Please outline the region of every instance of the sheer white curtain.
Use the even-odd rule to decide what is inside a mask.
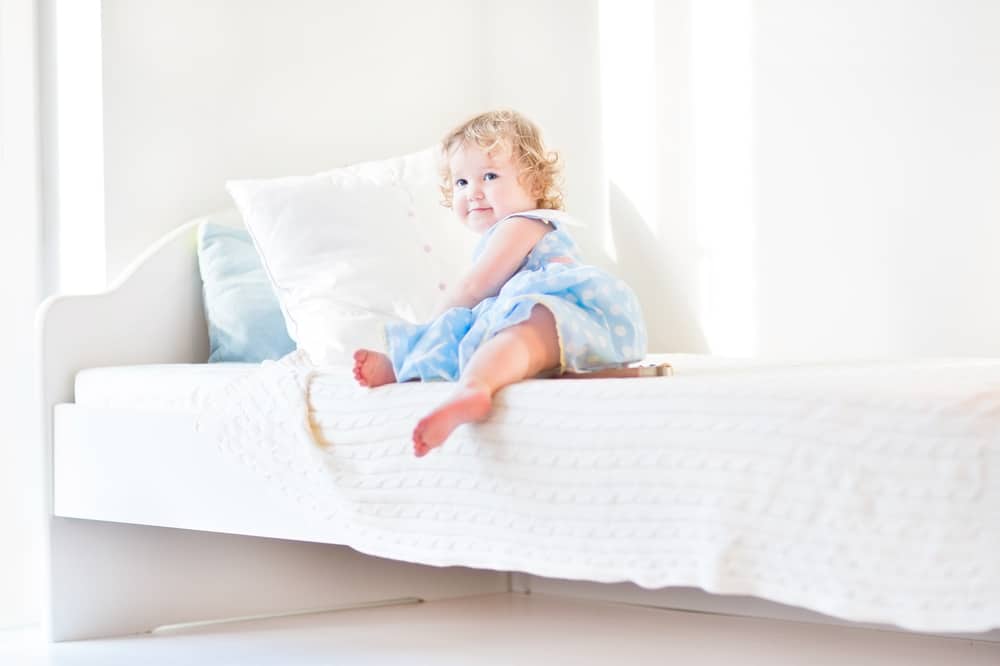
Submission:
[[[40,411],[36,404],[36,351],[33,313],[43,294],[42,229],[40,198],[37,31],[37,8],[35,0],[0,0],[0,309],[4,323],[0,328],[0,352],[3,356],[0,374],[0,628],[37,622],[40,612],[39,582],[40,578],[41,474]]]

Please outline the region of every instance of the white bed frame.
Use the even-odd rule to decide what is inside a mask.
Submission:
[[[690,587],[651,591],[627,584],[614,585],[546,579],[521,574],[458,568],[436,568],[372,557],[327,541],[321,527],[311,523],[293,502],[266,492],[265,483],[247,470],[205,453],[218,450],[192,427],[183,429],[152,412],[124,414],[111,432],[97,428],[94,410],[72,404],[75,373],[87,367],[137,364],[202,362],[209,355],[196,256],[196,222],[172,231],[138,258],[105,293],[48,298],[39,311],[41,391],[44,416],[46,628],[49,640],[60,641],[138,633],[171,624],[501,592],[558,594],[686,609],[793,620],[853,624],[756,598],[712,595]],[[166,428],[172,445],[150,460],[150,447],[130,445],[152,431],[163,442]],[[225,475],[242,493],[212,493],[217,475]],[[1000,630],[973,636],[980,640],[1000,641]],[[212,511],[204,511],[204,497],[214,497]]]

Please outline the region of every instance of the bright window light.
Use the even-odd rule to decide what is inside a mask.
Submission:
[[[59,292],[89,292],[102,290],[106,285],[106,252],[105,245],[103,157],[101,11],[101,0],[55,0],[55,30],[57,122],[58,253]]]
[[[694,137],[694,222],[702,260],[699,270],[701,324],[712,353],[733,356],[753,356],[756,350],[756,324],[754,314],[754,232],[753,205],[752,0],[700,0],[691,4],[691,70]]]
[[[604,133],[604,151],[608,178],[611,184],[619,188],[651,230],[657,229],[657,151],[654,0],[599,0],[599,17],[602,109]],[[604,244],[609,256],[616,257],[609,229]]]

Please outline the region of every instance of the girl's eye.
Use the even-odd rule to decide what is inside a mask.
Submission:
[[[455,186],[460,188],[466,186],[467,182],[465,178],[460,178],[455,181]]]
[[[499,177],[498,174],[492,172],[488,172],[484,174],[484,180],[493,180]]]

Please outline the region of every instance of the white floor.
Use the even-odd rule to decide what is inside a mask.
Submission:
[[[69,666],[164,665],[274,665],[503,664],[661,664],[709,666],[751,665],[871,666],[1000,665],[1000,643],[920,636],[906,633],[687,612],[538,595],[500,594],[452,600],[181,628],[136,637],[43,645],[37,631],[0,632],[0,664]]]

